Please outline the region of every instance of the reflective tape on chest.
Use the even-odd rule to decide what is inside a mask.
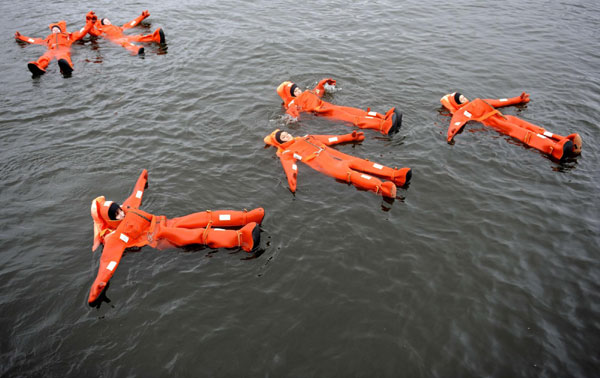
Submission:
[[[123,242],[127,243],[129,241],[129,237],[126,235],[122,233],[121,233],[119,237]]]
[[[231,215],[229,214],[220,214],[219,216],[219,220],[222,221],[230,221],[231,219]]]
[[[302,156],[301,156],[296,153],[295,154],[294,152],[293,157],[298,160],[302,160]]]

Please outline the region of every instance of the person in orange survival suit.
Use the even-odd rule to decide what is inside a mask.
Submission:
[[[152,34],[144,35],[125,35],[122,31],[135,27],[146,18],[150,16],[148,10],[144,10],[138,17],[120,27],[112,24],[108,18],[103,18],[96,21],[94,27],[90,30],[90,34],[96,36],[102,36],[117,44],[118,44],[125,48],[133,54],[140,55],[144,53],[144,48],[131,42],[153,42],[161,44],[166,43],[164,31],[160,28],[156,29]]]
[[[144,191],[147,186],[148,171],[143,170],[136,183],[132,193],[120,206],[112,201],[108,201],[102,196],[95,198],[91,205],[91,214],[94,224],[94,239],[92,251],[95,251],[100,244],[104,245],[97,276],[90,290],[88,301],[91,305],[96,301],[109,282],[126,248],[149,246],[161,249],[192,244],[203,244],[213,248],[231,248],[240,247],[249,253],[258,247],[260,239],[259,224],[264,216],[264,208],[258,208],[248,211],[236,211],[224,210],[199,212],[168,220],[165,216],[156,216],[139,209]],[[219,227],[237,228],[243,226],[239,229],[224,229]]]
[[[443,96],[439,102],[453,114],[447,134],[447,143],[452,143],[454,136],[461,131],[468,121],[478,121],[504,134],[519,140],[529,146],[534,148],[559,160],[566,157],[580,154],[582,146],[582,138],[575,133],[565,137],[550,132],[539,126],[533,124],[511,115],[504,115],[494,108],[511,105],[527,103],[530,101],[529,94],[524,92],[518,97],[499,99],[477,99],[470,101],[462,94],[456,92]]]
[[[307,135],[303,137],[294,137],[289,133],[277,129],[263,139],[266,144],[277,148],[277,153],[286,174],[290,190],[295,194],[297,178],[297,161],[299,160],[318,171],[339,180],[352,184],[358,188],[374,192],[385,197],[395,198],[397,186],[404,186],[409,182],[412,175],[411,168],[391,168],[363,159],[348,155],[329,147],[336,144],[348,142],[355,142],[364,140],[364,133],[355,131],[349,134],[341,135]],[[390,180],[383,182],[378,177]]]
[[[372,129],[377,130],[383,134],[390,135],[395,133],[400,129],[402,120],[402,114],[397,109],[393,108],[387,111],[385,115],[376,112],[372,112],[369,107],[366,111],[355,108],[336,105],[326,102],[321,99],[326,92],[325,85],[335,85],[336,81],[330,78],[327,78],[320,81],[313,90],[302,91],[296,84],[289,81],[282,82],[277,89],[277,93],[282,99],[287,114],[294,118],[298,117],[300,112],[312,112],[318,115],[334,119],[348,122],[362,129]]]
[[[33,44],[46,45],[48,50],[35,61],[28,62],[28,68],[34,76],[39,76],[45,73],[47,67],[52,59],[57,59],[61,72],[65,75],[70,74],[73,70],[73,64],[71,60],[70,48],[73,42],[80,40],[89,32],[97,18],[92,10],[86,16],[86,24],[81,30],[68,34],[65,20],[50,24],[49,27],[52,33],[44,39],[27,37],[22,35],[17,31],[14,37],[19,41]]]

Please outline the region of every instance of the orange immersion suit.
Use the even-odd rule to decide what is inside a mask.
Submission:
[[[582,139],[578,134],[571,134],[565,137],[550,132],[539,126],[530,123],[514,116],[502,114],[495,108],[505,106],[529,102],[529,94],[523,92],[520,96],[502,99],[477,99],[460,104],[455,100],[455,93],[444,96],[439,102],[453,114],[447,134],[447,142],[451,143],[455,135],[460,132],[468,121],[479,121],[503,134],[510,136],[558,160],[581,153]]]
[[[285,171],[290,189],[293,193],[296,191],[297,175],[298,170],[296,162],[300,160],[312,168],[324,174],[339,180],[352,184],[358,188],[374,192],[385,197],[395,198],[397,186],[403,186],[409,182],[412,173],[410,168],[391,168],[363,159],[348,155],[329,147],[329,146],[341,143],[360,141],[364,140],[364,133],[355,131],[349,134],[339,135],[307,135],[303,137],[297,137],[281,144],[275,139],[275,134],[280,130],[276,130],[264,139],[265,143],[278,149],[277,154]],[[384,182],[377,177],[389,180]]]
[[[374,112],[369,109],[365,110],[331,104],[321,99],[325,92],[324,84],[334,85],[336,80],[330,79],[322,79],[312,91],[303,91],[298,97],[294,97],[291,91],[294,83],[286,81],[279,85],[277,92],[282,99],[287,114],[294,118],[298,117],[300,112],[312,112],[318,115],[333,119],[347,122],[362,129],[375,129],[383,134],[390,135],[398,131],[401,125],[402,114],[393,107],[384,114]]]
[[[138,17],[131,21],[126,23],[121,27],[113,24],[107,25],[102,25],[102,19],[97,20],[94,26],[89,32],[91,35],[104,37],[116,44],[120,45],[125,48],[133,54],[143,54],[145,49],[141,46],[137,45],[131,42],[153,42],[162,44],[165,43],[165,36],[163,30],[160,28],[156,29],[152,34],[144,35],[125,35],[122,31],[135,27],[146,18],[150,16],[149,12],[145,10]]]
[[[93,26],[93,23],[97,20],[93,12],[89,12],[86,16],[86,24],[81,30],[68,34],[65,21],[61,21],[49,25],[50,30],[56,26],[60,29],[60,33],[53,33],[49,35],[44,39],[27,37],[22,35],[18,32],[15,33],[15,38],[20,41],[32,44],[46,45],[48,49],[45,53],[36,60],[28,63],[29,70],[35,75],[40,75],[46,72],[46,68],[53,59],[57,59],[61,70],[65,75],[73,71],[73,65],[71,59],[70,48],[73,42],[77,41],[83,38]]]
[[[114,220],[109,217],[108,210],[113,201],[106,201],[102,195],[92,201],[91,214],[94,221],[94,240],[92,251],[96,250],[100,243],[104,245],[97,276],[90,290],[88,302],[92,303],[97,300],[113,275],[126,248],[149,246],[161,249],[192,244],[203,244],[213,248],[232,248],[239,247],[248,252],[257,247],[260,237],[260,231],[258,225],[264,217],[264,208],[258,208],[248,211],[235,211],[225,210],[200,212],[169,220],[164,216],[156,216],[138,209],[141,204],[144,189],[147,187],[147,171],[143,170],[136,183],[132,193],[121,206],[126,215],[120,220]],[[214,227],[238,228],[244,226],[239,229],[226,229]]]

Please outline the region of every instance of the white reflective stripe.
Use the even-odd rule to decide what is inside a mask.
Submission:
[[[142,197],[143,193],[142,191],[138,190],[136,193],[135,197],[138,198],[138,199]]]
[[[460,122],[455,122],[455,126],[457,126],[461,124]]]
[[[371,116],[375,116],[378,114],[375,112],[370,111],[369,113],[368,111],[368,115]]]
[[[338,138],[336,137],[331,137],[327,140],[330,142],[334,142],[338,141]]]
[[[374,117],[366,116],[365,117],[365,118],[370,119],[374,119]]]
[[[294,152],[293,157],[298,160],[302,160],[302,156],[299,155],[295,153]]]
[[[361,174],[361,177],[365,179],[369,180],[373,177],[363,174]]]
[[[472,114],[465,110],[464,113],[465,116],[469,118],[471,118]]]
[[[219,228],[212,228],[212,230],[217,231],[227,231],[225,229]]]
[[[546,131],[542,134],[550,138],[554,137],[553,136],[553,133]]]
[[[293,102],[296,100],[292,100],[288,105],[289,106],[295,103]]]
[[[132,26],[135,25],[135,20],[131,21],[130,25]]]
[[[292,168],[295,172],[297,170],[297,166],[298,165],[294,164],[293,163]]]
[[[374,168],[381,170],[383,167],[382,165],[375,163],[373,165]]]
[[[509,101],[505,98],[499,100],[500,102],[504,102]]]
[[[31,43],[34,43],[35,42],[34,39],[30,38],[27,40]]]
[[[539,134],[536,135],[541,138],[545,139],[547,138],[543,135]]]
[[[112,261],[107,265],[106,269],[111,270],[109,271],[113,271],[115,267],[117,264],[117,262],[116,261]]]
[[[120,239],[126,243],[128,242],[129,238],[128,236],[122,233],[120,235]]]
[[[231,219],[231,218],[230,214],[220,214],[219,216],[219,220],[222,221],[230,221]]]
[[[105,201],[104,204],[105,207],[109,207],[112,203],[114,201]]]
[[[84,27],[80,29],[80,33],[84,31],[83,30],[86,28]]]

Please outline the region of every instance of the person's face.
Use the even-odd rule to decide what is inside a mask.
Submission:
[[[294,90],[293,96],[294,95],[296,97],[300,95],[302,92],[302,90],[298,87],[297,86]]]
[[[468,102],[469,100],[465,96],[461,94],[459,97],[459,100],[461,104],[464,104]]]
[[[103,18],[103,25],[111,25],[111,23],[109,19],[105,18],[104,20]]]
[[[61,32],[60,28],[57,26],[53,26],[51,30],[53,34],[56,34]]]
[[[125,214],[122,208],[120,208],[117,210],[116,217],[115,215],[117,221],[118,220],[122,220],[125,216]]]
[[[284,142],[285,142],[289,141],[293,139],[293,137],[290,133],[284,132],[283,131],[280,135],[280,139]]]

